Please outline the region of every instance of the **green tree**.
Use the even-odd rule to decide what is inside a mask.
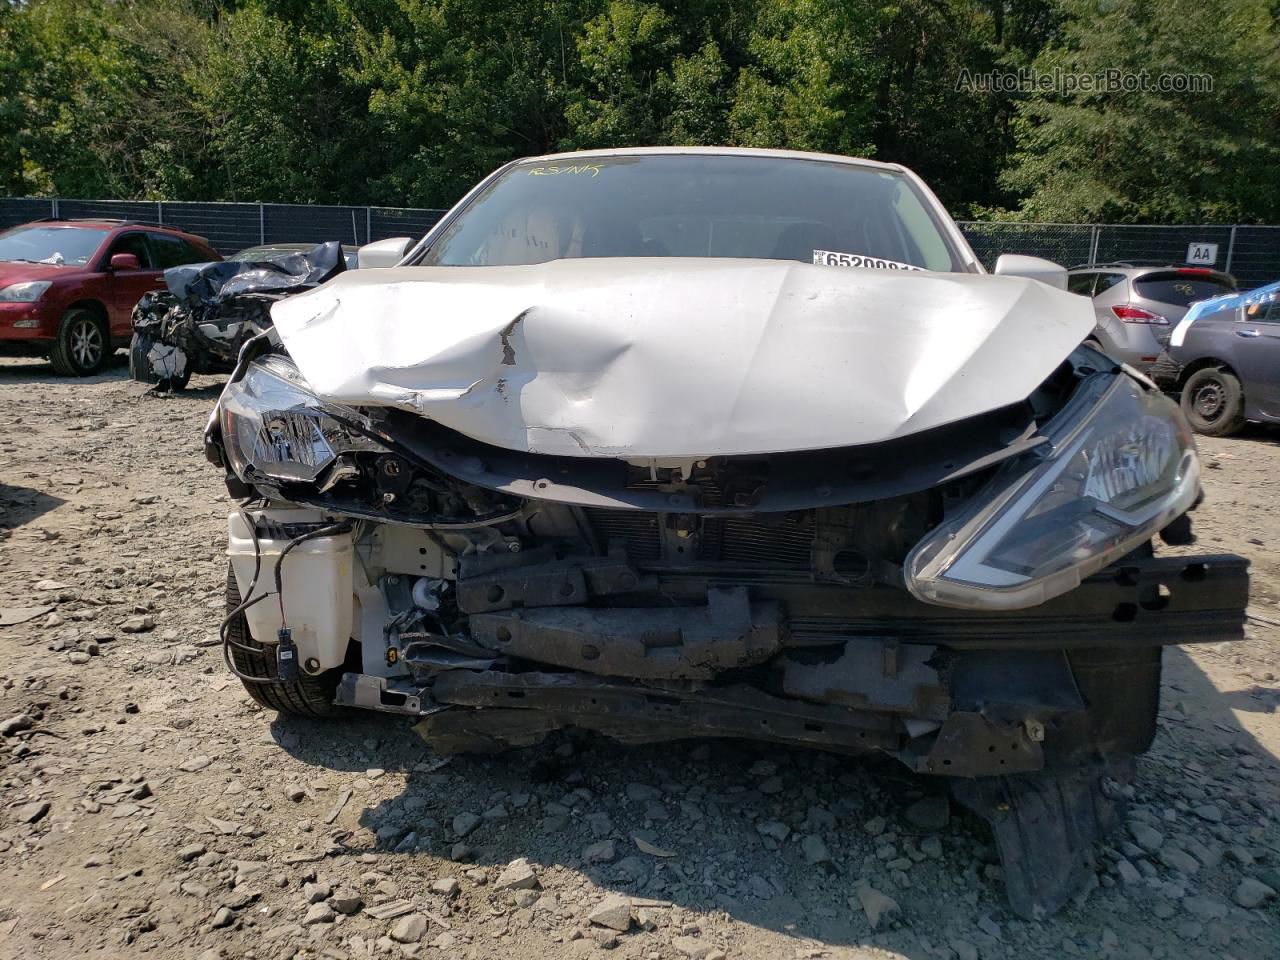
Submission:
[[[566,149],[638,144],[733,144],[826,151],[900,162],[920,172],[954,212],[1057,219],[1182,220],[1280,219],[1280,54],[1276,0],[1223,0],[1207,29],[1201,5],[1176,0],[0,0],[0,191],[84,196],[449,205],[481,176],[512,158]],[[956,88],[959,77],[1030,66],[1045,71],[1210,74],[1213,92],[1010,93]]]
[[[605,11],[587,22],[576,46],[582,72],[582,82],[566,109],[567,132],[564,142],[579,147],[600,147],[651,144],[658,141],[670,75],[667,69],[678,43],[674,23],[657,5],[639,0],[612,0]]]
[[[354,27],[346,7],[339,4],[310,7],[291,20],[275,15],[273,7],[288,15],[291,5],[252,3],[219,17],[209,55],[201,65],[188,74],[207,133],[210,187],[223,199],[289,202],[357,202],[367,197],[366,174],[380,154],[369,149],[368,94],[351,76],[357,65]]]
[[[856,0],[778,0],[760,5],[748,46],[750,61],[740,68],[734,87],[729,123],[732,142],[753,146],[816,150],[867,156],[875,152],[870,140],[874,85],[879,67],[866,42],[866,30],[874,14],[873,5]]]
[[[709,40],[695,53],[676,57],[664,84],[665,114],[661,121],[663,129],[660,139],[667,144],[700,145],[716,145],[726,142],[728,128],[729,68],[714,40]]]
[[[0,55],[0,65],[8,59],[11,78],[6,114],[15,124],[6,128],[9,176],[28,189],[68,196],[152,196],[179,193],[199,165],[201,129],[183,71],[203,61],[210,27],[201,7],[189,0],[143,0],[115,3],[105,0],[38,0],[8,13],[18,42]],[[14,69],[15,51],[22,63]]]
[[[370,188],[384,203],[451,204],[478,178],[513,157],[551,152],[562,140],[566,132],[565,108],[582,75],[576,42],[586,20],[597,12],[600,4],[578,0],[382,0],[380,19],[359,24],[357,80],[368,90],[370,121],[385,162]]]
[[[1187,0],[1063,0],[1067,16],[1058,38],[1033,61],[1038,71],[1095,76],[1112,69],[1123,75],[1208,75],[1213,92],[1165,92],[1155,89],[1036,93],[1020,104],[1017,129],[1018,151],[1003,181],[1024,196],[1021,214],[1031,220],[1154,222],[1274,220],[1280,218],[1280,34],[1272,0],[1220,0],[1207,23],[1204,4]]]
[[[15,0],[0,0],[0,89],[6,93],[0,99],[0,128],[6,132],[0,139],[0,193],[19,195],[37,192],[46,185],[27,166],[25,155],[26,139],[29,135],[28,96],[25,87],[26,75],[34,58],[28,20]]]

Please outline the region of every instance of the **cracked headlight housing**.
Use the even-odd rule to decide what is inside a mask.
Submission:
[[[1199,494],[1199,465],[1190,428],[1175,403],[1129,376],[1097,375],[1084,382],[1067,406],[1043,431],[1050,441],[1047,453],[1029,470],[1025,464],[1006,466],[960,515],[932,530],[913,550],[905,562],[906,584],[917,599],[946,606],[982,609],[1016,609],[1034,606],[1077,587],[1081,581],[1139,546],[1193,505]]]
[[[385,447],[352,426],[364,419],[358,412],[324,403],[314,396],[294,366],[281,356],[270,356],[249,364],[243,377],[226,387],[217,408],[224,448],[231,468],[246,483],[262,480],[302,483],[316,482],[341,454],[362,451],[387,452]]]

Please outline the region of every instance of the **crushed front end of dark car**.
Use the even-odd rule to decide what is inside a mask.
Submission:
[[[164,272],[165,289],[145,294],[133,310],[130,370],[133,379],[171,389],[184,387],[193,373],[221,373],[231,371],[243,342],[270,326],[270,308],[278,299],[312,289],[346,269],[346,260],[340,243],[331,241],[304,252],[294,252],[255,261],[230,260],[173,267]]]

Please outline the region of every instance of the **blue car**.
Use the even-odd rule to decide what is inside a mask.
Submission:
[[[1238,431],[1248,421],[1280,424],[1280,281],[1244,292],[1217,297],[1194,304],[1174,330],[1167,349],[1149,373],[1165,389],[1180,396],[1181,407],[1195,431],[1209,436],[1226,436]]]

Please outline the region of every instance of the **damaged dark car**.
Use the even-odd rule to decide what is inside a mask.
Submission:
[[[929,188],[903,167],[830,156],[744,149],[650,148],[544,157],[508,164],[480,184],[419,243],[379,243],[393,269],[351,272],[272,307],[273,326],[249,340],[210,420],[205,443],[233,495],[224,648],[228,665],[262,705],[312,717],[356,707],[408,715],[436,752],[493,751],[535,743],[557,728],[587,728],[628,743],[724,736],[898,759],[912,771],[946,778],[958,799],[992,823],[1014,909],[1031,918],[1058,910],[1091,874],[1091,844],[1113,824],[1123,782],[1155,733],[1163,645],[1240,638],[1248,589],[1247,561],[1233,555],[1157,556],[1154,543],[1192,543],[1189,515],[1201,495],[1196,447],[1182,412],[1148,382],[1081,344],[1095,324],[1088,302],[1065,292],[1065,270],[1035,258],[1006,256],[987,274]]]
[[[257,248],[243,252],[260,254],[252,259],[239,255],[227,260],[175,267],[164,271],[165,289],[146,293],[133,310],[130,350],[130,378],[155,385],[165,390],[182,390],[193,373],[230,373],[244,343],[271,325],[270,307],[281,298],[312,289],[348,268],[348,254],[337,240],[308,248]]]

